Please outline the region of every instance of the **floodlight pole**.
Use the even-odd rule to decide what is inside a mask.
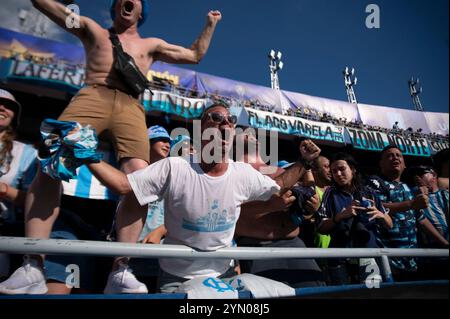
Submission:
[[[278,75],[278,71],[282,70],[284,66],[284,64],[281,60],[282,54],[280,51],[276,52],[273,50],[270,51],[269,56],[270,63],[269,65],[271,77],[271,85],[272,89],[276,90],[280,90],[280,84]]]
[[[410,93],[411,96],[413,100],[413,104],[416,111],[424,112],[424,108],[423,107],[419,96],[423,91],[422,87],[420,86],[420,82],[419,78],[415,79],[412,77],[408,82]]]
[[[354,68],[350,69],[349,67],[346,67],[344,71],[343,71],[346,89],[347,94],[349,103],[356,104],[358,103],[354,89],[354,86],[358,85],[357,84],[357,78],[355,75],[355,70]]]

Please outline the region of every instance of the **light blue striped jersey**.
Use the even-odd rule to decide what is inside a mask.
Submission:
[[[77,179],[66,182],[63,181],[63,194],[70,196],[88,199],[105,200],[118,200],[118,196],[113,193],[106,187],[99,182],[96,177],[92,175],[88,168],[84,165],[77,169]],[[117,168],[117,162],[113,152],[102,151],[100,150],[97,152],[104,154],[103,162],[104,161]]]
[[[380,237],[383,246],[389,248],[418,248],[417,224],[425,219],[423,210],[415,211],[411,209],[401,212],[390,214],[393,222],[393,229],[383,231]],[[372,188],[382,203],[396,203],[408,201],[414,199],[414,195],[410,188],[402,182],[388,181],[376,176],[371,176],[368,181],[368,186]],[[413,271],[417,270],[417,263],[415,258],[405,257],[403,258],[391,258],[392,265],[398,269],[408,271]]]
[[[447,241],[449,240],[448,219],[448,214],[449,192],[446,190],[441,190],[434,193],[429,193],[429,204],[428,208],[423,211],[426,217],[433,225],[438,231]],[[426,236],[425,240],[428,245],[435,241]]]
[[[14,140],[11,154],[12,158],[8,172],[5,174],[0,176],[0,181],[7,184],[12,187],[21,190],[26,190],[32,182],[37,170],[37,151],[30,145],[15,141]],[[12,204],[8,202],[0,202],[1,210],[3,215],[7,222],[13,223],[15,220],[14,208]]]

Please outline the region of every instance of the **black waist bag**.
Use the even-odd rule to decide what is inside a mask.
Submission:
[[[113,45],[114,53],[114,68],[117,73],[121,76],[122,81],[127,87],[132,95],[136,97],[143,93],[147,89],[149,89],[150,82],[148,80],[142,73],[137,66],[134,60],[130,55],[123,51],[123,49],[119,39],[116,33],[112,30],[110,30],[110,39]]]

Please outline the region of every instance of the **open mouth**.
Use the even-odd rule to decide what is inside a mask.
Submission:
[[[126,15],[131,15],[131,14],[133,11],[135,6],[134,2],[130,1],[125,1],[122,8],[122,12]]]

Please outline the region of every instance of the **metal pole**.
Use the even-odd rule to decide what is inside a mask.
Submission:
[[[385,278],[385,282],[391,283],[395,282],[394,281],[389,260],[389,259],[387,255],[382,255],[381,258],[383,270],[384,278]]]
[[[422,88],[419,83],[421,81],[418,79],[411,78],[408,82],[411,97],[412,97],[415,110],[418,111],[424,112],[424,108],[423,107],[419,96],[422,92]]]
[[[344,80],[346,88],[347,95],[349,103],[355,104],[359,103],[357,101],[356,94],[354,88],[354,87],[357,83],[357,79],[355,75],[355,71],[353,67],[350,71],[350,67],[346,67],[343,73],[344,75]]]
[[[242,247],[226,248],[216,251],[207,252],[195,250],[186,246],[168,245],[152,245],[111,242],[80,241],[51,239],[41,239],[0,237],[0,252],[18,254],[76,255],[112,257],[117,256],[124,256],[144,258],[150,258],[223,259],[258,260],[281,259],[342,258],[379,258],[385,255],[391,257],[449,257],[449,251],[444,249],[361,249],[357,248],[345,249],[297,248],[248,248]]]

